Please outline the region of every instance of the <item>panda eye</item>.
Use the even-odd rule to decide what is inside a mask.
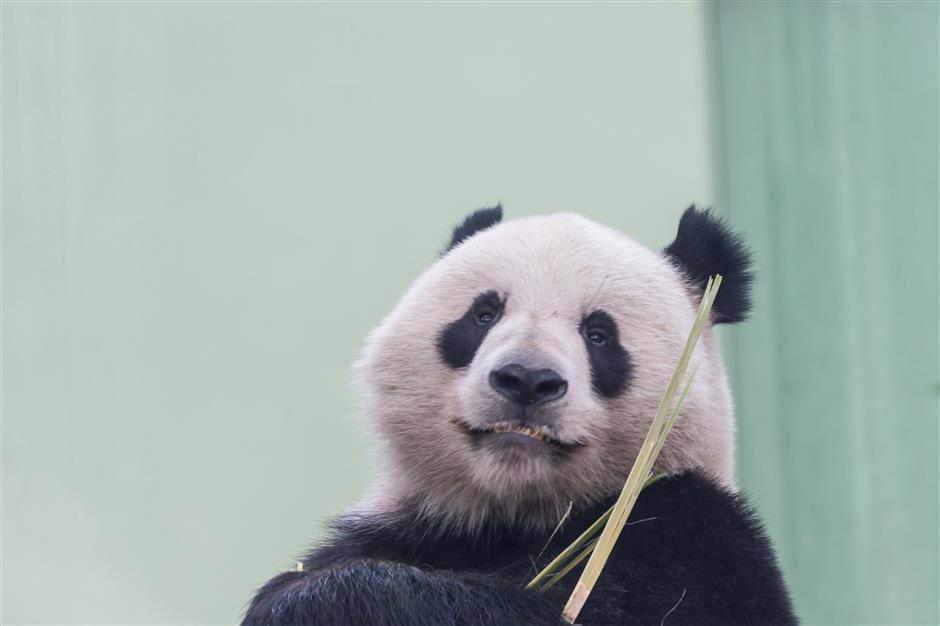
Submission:
[[[600,329],[589,329],[586,334],[588,340],[593,344],[598,346],[602,346],[606,344],[608,340],[608,335],[604,330]]]
[[[493,310],[489,308],[477,310],[475,318],[476,323],[481,326],[486,326],[491,324],[497,320],[497,313]]]

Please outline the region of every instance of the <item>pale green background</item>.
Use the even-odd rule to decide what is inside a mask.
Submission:
[[[940,225],[940,96],[940,5],[935,2],[798,3],[718,4],[708,17],[715,50],[722,202],[731,218],[748,233],[758,259],[757,309],[751,321],[731,335],[740,427],[739,473],[777,540],[800,615],[810,624],[940,624],[938,556],[940,402],[938,229]]]
[[[0,620],[4,623],[223,623],[236,621],[253,588],[284,567],[322,532],[322,522],[360,497],[373,472],[366,429],[357,422],[350,368],[363,337],[445,242],[449,227],[470,209],[502,200],[509,216],[572,209],[618,227],[656,248],[668,242],[686,204],[719,202],[754,244],[761,275],[754,321],[728,333],[741,422],[741,479],[766,516],[806,623],[937,623],[938,500],[937,5],[868,3],[658,4],[71,4],[3,3],[2,18],[2,537]]]
[[[509,216],[572,209],[632,232],[653,246],[667,244],[681,210],[692,201],[713,202],[703,17],[700,6],[454,5],[18,4],[3,6],[3,622],[221,623],[235,621],[253,589],[285,566],[322,531],[322,522],[362,496],[372,472],[368,436],[357,422],[350,370],[359,345],[421,269],[434,260],[455,221],[479,206],[502,201]]]

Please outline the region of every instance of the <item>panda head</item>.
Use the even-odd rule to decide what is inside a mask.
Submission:
[[[572,213],[501,221],[502,208],[477,210],[458,226],[440,259],[424,272],[369,338],[358,366],[366,412],[384,445],[383,477],[372,498],[373,507],[408,502],[420,513],[471,529],[491,519],[542,527],[555,524],[568,505],[585,506],[619,491],[640,447],[687,338],[707,277],[720,272],[725,278],[712,311],[712,323],[737,322],[748,313],[750,276],[748,251],[710,212],[689,208],[681,218],[676,239],[662,252],[652,251],[619,232]],[[681,414],[660,455],[656,468],[669,473],[698,468],[733,488],[734,415],[725,373],[711,330],[706,330],[692,359],[701,365]]]

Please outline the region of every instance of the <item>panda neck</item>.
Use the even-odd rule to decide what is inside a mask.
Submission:
[[[430,505],[420,498],[383,503],[384,510],[361,511],[342,517],[338,525],[347,532],[357,527],[368,536],[396,537],[395,545],[400,549],[419,554],[429,551],[439,553],[443,546],[463,546],[473,550],[532,549],[539,548],[554,531],[562,526],[582,530],[591,524],[613,504],[616,496],[611,496],[589,506],[567,510],[567,506],[553,517],[544,512],[540,515],[509,515],[495,510],[464,513],[452,507],[445,510]],[[343,520],[352,520],[351,525]]]
[[[358,509],[360,513],[386,520],[408,520],[410,524],[416,524],[429,536],[444,536],[457,535],[467,537],[498,536],[517,533],[534,534],[554,530],[563,519],[603,506],[601,513],[611,504],[616,494],[576,503],[556,498],[532,498],[528,499],[500,498],[479,492],[468,486],[459,493],[443,494],[420,490],[411,485],[409,489],[392,489],[379,487]]]

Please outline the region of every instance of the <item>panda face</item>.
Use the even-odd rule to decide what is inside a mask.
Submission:
[[[385,445],[385,476],[376,493],[419,503],[420,507],[464,526],[493,515],[536,525],[554,524],[570,502],[583,505],[615,492],[623,484],[675,366],[693,320],[697,301],[694,287],[668,258],[644,247],[620,233],[573,214],[520,218],[468,236],[424,273],[369,339],[358,367],[369,417]],[[702,363],[682,414],[661,455],[659,467],[667,472],[699,467],[732,484],[733,419],[725,374],[710,334],[706,332],[693,358]]]

